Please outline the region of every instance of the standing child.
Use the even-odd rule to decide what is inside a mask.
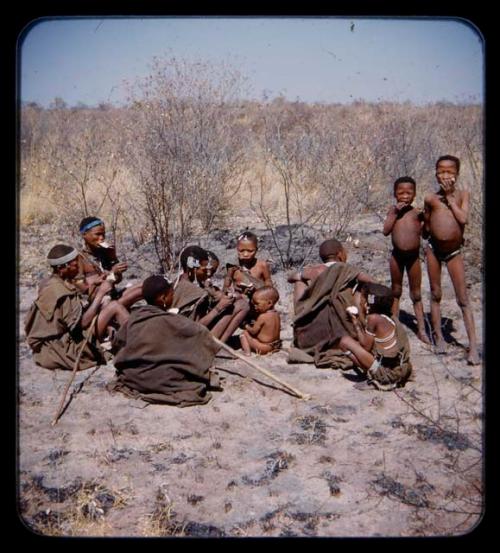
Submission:
[[[254,309],[257,315],[255,322],[251,325],[247,324],[240,338],[243,351],[248,355],[253,351],[261,355],[277,351],[281,348],[280,331],[280,314],[273,308],[279,299],[279,295],[276,289],[271,286],[265,286],[260,288],[253,293],[251,301]]]
[[[423,306],[421,296],[421,281],[422,275],[419,254],[423,222],[423,213],[412,205],[416,194],[416,184],[413,178],[406,176],[397,179],[394,184],[394,196],[397,202],[390,207],[385,220],[383,230],[384,237],[391,234],[393,248],[390,260],[390,269],[393,298],[392,314],[397,318],[399,314],[399,303],[402,292],[402,284],[405,268],[408,276],[410,295],[412,301],[417,322],[417,336],[422,342],[430,344],[425,329]]]
[[[469,341],[467,360],[469,364],[475,365],[480,362],[478,353],[473,315],[467,293],[462,248],[464,237],[464,229],[468,219],[469,205],[469,192],[465,190],[460,190],[455,187],[460,168],[460,161],[456,156],[446,155],[440,157],[436,163],[436,178],[440,186],[438,193],[430,193],[425,196],[424,203],[424,230],[428,238],[428,245],[426,249],[427,266],[431,290],[431,315],[436,344],[436,353],[442,353],[446,352],[441,326],[440,302],[442,297],[441,282],[442,262],[446,263],[447,269],[454,287],[457,302],[462,312],[465,327]]]
[[[360,308],[348,307],[347,311],[353,323],[357,336],[357,340],[347,335],[340,339],[339,346],[354,362],[367,376],[366,386],[372,385],[381,390],[391,390],[397,387],[402,387],[411,375],[412,367],[410,360],[410,351],[408,339],[404,329],[397,319],[391,316],[393,297],[391,290],[385,286],[370,282],[361,284]],[[362,383],[358,388],[365,389]]]
[[[269,267],[266,261],[256,259],[256,255],[258,248],[258,240],[256,234],[246,231],[237,238],[237,249],[239,265],[228,265],[227,275],[224,281],[223,290],[226,293],[232,286],[235,291],[250,295],[257,289],[263,286],[273,286]]]

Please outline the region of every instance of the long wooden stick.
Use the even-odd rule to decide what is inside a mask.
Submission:
[[[90,338],[94,330],[94,326],[96,322],[98,314],[96,314],[93,319],[90,326],[89,330],[81,347],[76,358],[73,369],[72,374],[66,386],[63,394],[56,414],[54,418],[51,423],[51,427],[55,425],[60,417],[64,408],[65,399],[69,389],[74,379],[79,366],[80,359],[84,349]]]
[[[301,392],[297,389],[291,386],[268,371],[260,367],[255,363],[243,355],[236,351],[226,344],[213,336],[212,335],[212,339],[222,348],[227,351],[235,357],[243,361],[255,369],[266,375],[268,377],[277,382],[286,388],[298,397],[302,399],[307,400],[311,398],[310,394],[305,394]]]

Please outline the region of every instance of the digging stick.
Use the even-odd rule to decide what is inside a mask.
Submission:
[[[80,348],[74,364],[72,374],[66,386],[63,394],[56,414],[54,418],[51,423],[51,426],[54,426],[58,421],[62,413],[67,394],[70,387],[74,379],[79,366],[80,359],[84,349],[94,330],[94,326],[97,320],[98,313],[93,317],[89,330],[81,347]]]
[[[311,398],[310,394],[305,394],[294,388],[283,381],[265,369],[261,368],[255,363],[243,355],[236,351],[226,344],[213,336],[212,335],[212,339],[223,349],[227,351],[235,357],[243,361],[252,367],[283,386],[293,393],[296,396],[302,399],[307,400]]]

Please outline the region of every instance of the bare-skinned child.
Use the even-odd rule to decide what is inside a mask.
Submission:
[[[427,267],[431,290],[431,317],[435,340],[436,353],[446,353],[446,348],[441,327],[441,318],[440,303],[442,298],[441,279],[442,263],[446,264],[454,289],[457,303],[461,310],[469,343],[467,362],[472,365],[480,364],[473,315],[467,292],[462,246],[464,241],[464,230],[468,220],[470,193],[466,190],[461,190],[456,187],[460,169],[460,161],[456,156],[446,155],[440,157],[436,163],[436,178],[440,188],[438,192],[425,194],[424,203],[424,230],[428,240],[426,255]]]
[[[264,286],[254,292],[251,299],[253,309],[257,316],[254,323],[245,325],[243,333],[240,337],[242,348],[245,354],[250,355],[252,351],[262,355],[279,350],[281,346],[280,333],[280,326],[281,322],[279,313],[276,311],[275,306],[279,299],[279,294],[275,288],[271,286]]]
[[[390,260],[391,287],[394,298],[392,313],[395,317],[399,317],[399,304],[402,293],[402,287],[404,272],[407,272],[411,298],[417,322],[417,336],[423,343],[431,344],[426,334],[421,290],[422,270],[419,256],[423,224],[423,213],[412,205],[416,195],[416,181],[408,175],[397,179],[394,184],[394,196],[397,202],[389,208],[382,231],[385,236],[391,235],[393,248]]]
[[[223,291],[226,292],[232,288],[233,290],[250,296],[255,290],[262,286],[273,286],[269,265],[266,261],[257,259],[256,255],[258,250],[258,240],[256,235],[250,231],[246,231],[237,238],[237,245],[238,265],[227,264],[227,274],[224,280]]]

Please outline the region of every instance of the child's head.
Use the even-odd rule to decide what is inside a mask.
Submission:
[[[258,289],[253,293],[252,298],[252,303],[256,312],[259,313],[264,313],[273,308],[279,299],[279,293],[274,287],[270,286],[265,286]]]
[[[391,317],[394,297],[391,289],[386,286],[376,283],[368,282],[362,284],[360,288],[361,294],[361,306],[366,305],[367,312],[370,313],[384,314]]]
[[[173,285],[162,275],[154,275],[149,277],[148,277],[143,281],[142,288],[142,293],[144,298],[149,305],[154,305],[167,309],[171,307],[173,299]]]
[[[57,274],[64,279],[72,279],[77,275],[79,270],[78,257],[78,253],[77,249],[71,246],[63,244],[57,244],[48,253],[47,257],[49,264],[53,269],[53,272]]]
[[[330,239],[325,241],[320,245],[319,250],[319,255],[324,263],[331,261],[340,261],[345,262],[347,258],[347,253],[341,242],[335,239]]]
[[[208,252],[199,246],[195,245],[191,245],[186,247],[182,252],[180,258],[181,266],[183,270],[189,277],[191,281],[195,280],[199,283],[203,282],[208,278],[210,269],[209,268],[209,257]]]
[[[404,176],[397,179],[394,183],[394,196],[398,202],[402,202],[409,205],[412,203],[416,195],[416,183],[413,178],[408,176]]]
[[[251,263],[255,259],[256,253],[258,249],[258,241],[257,236],[253,233],[249,231],[244,231],[237,239],[237,247],[238,257],[239,261],[245,264]]]
[[[97,248],[105,239],[105,226],[104,222],[100,219],[92,216],[84,218],[80,223],[79,230],[86,244],[91,248]]]
[[[450,155],[446,155],[439,157],[436,163],[436,177],[439,183],[441,183],[441,179],[446,177],[453,178],[455,181],[458,176],[460,169],[460,161],[457,157]]]
[[[214,275],[217,271],[220,264],[220,260],[214,252],[207,250],[206,250],[208,257],[209,261],[208,266],[208,276],[209,278]]]

